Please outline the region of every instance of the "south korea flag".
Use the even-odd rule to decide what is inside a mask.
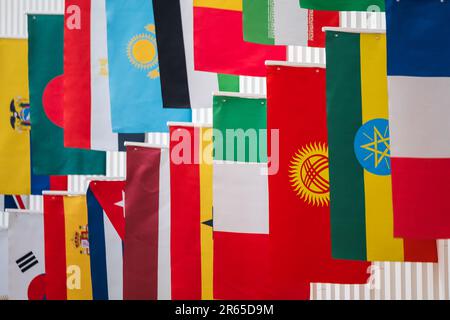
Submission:
[[[9,215],[8,236],[8,274],[9,278],[8,297],[11,300],[45,300],[45,282],[44,239],[44,229],[43,216],[42,212],[35,212],[23,210],[7,210]]]

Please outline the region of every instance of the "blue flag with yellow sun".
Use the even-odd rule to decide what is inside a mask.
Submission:
[[[111,102],[112,127],[114,132],[123,133],[162,132],[168,131],[166,123],[170,121],[191,121],[191,109],[177,109],[163,108],[155,26],[152,1],[144,0],[125,1],[121,0],[107,0],[106,4],[107,16],[108,52],[109,74]]]

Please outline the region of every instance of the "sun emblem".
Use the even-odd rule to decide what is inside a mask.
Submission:
[[[147,76],[152,79],[158,78],[159,76],[158,60],[156,39],[155,34],[155,25],[148,25],[144,28],[147,32],[139,34],[133,37],[128,44],[127,48],[127,52],[128,58],[131,64],[138,69],[145,71],[148,71]]]
[[[289,173],[290,181],[293,188],[297,195],[306,202],[311,205],[320,206],[327,206],[329,203],[329,193],[330,189],[329,176],[329,167],[328,148],[325,143],[312,143],[299,149],[293,157],[291,161]]]

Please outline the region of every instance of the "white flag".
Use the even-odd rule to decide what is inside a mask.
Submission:
[[[10,300],[41,300],[45,299],[45,278],[44,241],[44,231],[43,214],[40,212],[34,212],[19,210],[9,211],[8,240],[8,258],[9,294],[8,296]]]

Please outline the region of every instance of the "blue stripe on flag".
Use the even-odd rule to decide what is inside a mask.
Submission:
[[[108,58],[111,103],[112,131],[121,133],[167,132],[167,121],[191,121],[191,109],[173,109],[163,108],[155,29],[152,0],[135,0],[131,1],[115,0],[107,0],[106,4],[107,12]]]
[[[450,1],[408,1],[386,0],[386,7],[387,34],[388,58],[388,75],[393,76],[443,77],[450,77],[450,28],[447,26],[450,19]]]
[[[93,300],[108,300],[108,286],[107,275],[106,252],[104,221],[104,213],[102,208],[90,189],[88,189],[87,194],[88,215],[89,237],[90,256],[91,264],[91,273],[93,296]]]
[[[34,175],[33,172],[31,164],[32,162],[32,153],[30,150],[30,161],[31,181],[31,194],[34,195],[42,195],[42,192],[50,189],[50,177],[48,176],[44,176]],[[31,138],[30,140],[30,149],[31,151]]]

